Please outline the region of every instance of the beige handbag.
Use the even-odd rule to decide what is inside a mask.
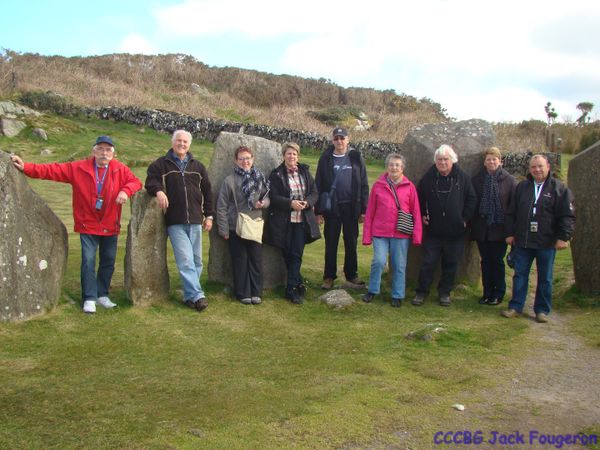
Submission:
[[[236,224],[236,234],[240,237],[244,239],[255,241],[262,244],[262,239],[264,224],[263,218],[261,217],[253,219],[248,215],[244,213],[238,212]]]
[[[262,216],[255,219],[252,218],[247,214],[240,212],[238,207],[234,182],[230,183],[237,212],[236,227],[236,234],[243,239],[250,240],[260,243],[262,242],[264,223]]]

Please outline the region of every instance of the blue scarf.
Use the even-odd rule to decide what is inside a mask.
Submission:
[[[499,170],[492,174],[486,172],[483,188],[479,211],[482,216],[485,217],[487,225],[500,224],[504,224],[504,216],[500,198],[498,179]]]
[[[247,199],[249,209],[254,209],[254,202],[258,200],[258,196],[268,188],[268,183],[263,173],[253,167],[249,171],[245,171],[238,166],[234,166],[234,172],[242,177],[242,184],[241,189]]]

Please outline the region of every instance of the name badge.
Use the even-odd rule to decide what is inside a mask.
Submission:
[[[95,205],[95,209],[99,211],[100,210],[101,210],[103,203],[103,198],[99,197],[100,198],[97,198]]]
[[[530,232],[534,233],[538,232],[538,223],[539,222],[533,221],[531,222],[530,223]]]

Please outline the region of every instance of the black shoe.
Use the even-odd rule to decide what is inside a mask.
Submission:
[[[391,302],[391,306],[394,307],[400,307],[401,305],[402,300],[397,298],[392,298]]]
[[[376,294],[374,294],[369,292],[365,294],[362,297],[363,302],[368,303],[369,303],[372,301]]]
[[[493,298],[492,298],[486,303],[489,305],[494,306],[498,305],[502,303],[503,299]]]
[[[489,298],[484,296],[484,297],[481,298],[478,302],[478,303],[482,305],[487,304],[490,300]]]
[[[297,292],[300,298],[304,298],[306,294],[306,287],[304,283],[301,283],[296,286],[296,288]]]
[[[285,295],[287,299],[291,300],[293,303],[298,304],[302,303],[302,300],[298,292],[297,288],[292,288],[288,287],[287,286]]]

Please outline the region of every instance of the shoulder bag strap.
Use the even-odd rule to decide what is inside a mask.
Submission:
[[[400,210],[401,210],[399,202],[396,191],[395,192],[395,187],[392,181],[388,178],[387,177],[387,182],[391,189],[393,194],[396,205],[399,211]]]

